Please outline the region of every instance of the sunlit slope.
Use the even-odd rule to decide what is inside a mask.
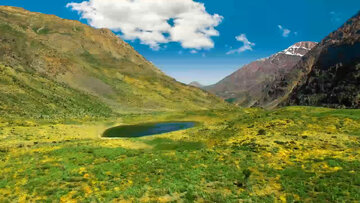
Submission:
[[[62,19],[55,16],[31,12],[15,7],[0,6],[0,64],[15,75],[23,85],[17,87],[22,90],[35,86],[34,90],[54,86],[54,91],[47,92],[41,102],[45,104],[52,101],[46,99],[46,95],[50,97],[58,95],[64,100],[82,103],[86,106],[78,106],[82,111],[87,111],[87,106],[100,106],[92,104],[98,103],[102,106],[109,107],[110,111],[123,113],[128,112],[177,110],[204,109],[221,107],[225,104],[221,100],[210,94],[197,88],[182,84],[167,76],[108,29],[95,29],[76,21]],[[2,99],[0,105],[2,109],[6,106],[11,104],[16,111],[26,110],[34,106],[32,102],[24,103],[18,98],[12,102]],[[53,113],[66,112],[67,106],[53,101]],[[58,92],[60,87],[66,92],[74,92],[71,94],[63,94]],[[42,80],[41,85],[33,84],[34,80]],[[7,94],[1,91],[0,95],[5,98]],[[2,71],[0,77],[7,77]],[[78,99],[80,97],[89,99]]]
[[[48,118],[48,117],[61,119],[69,117],[75,118],[92,117],[102,117],[110,115],[112,113],[111,109],[104,104],[99,99],[81,92],[46,78],[42,77],[23,71],[17,70],[16,72],[14,69],[0,65],[0,113],[2,118],[17,117]]]

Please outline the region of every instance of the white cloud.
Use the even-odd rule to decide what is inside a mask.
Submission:
[[[336,12],[332,11],[330,13],[331,18],[331,22],[335,24],[337,24],[341,22],[342,18],[342,17],[341,13]]]
[[[196,49],[208,49],[214,47],[214,43],[211,38],[213,36],[219,36],[219,32],[214,28],[221,23],[223,17],[217,14],[212,15],[207,12],[203,3],[199,3],[192,0],[88,0],[80,3],[70,3],[66,5],[74,10],[78,11],[83,19],[87,19],[90,25],[97,28],[108,28],[114,31],[122,33],[122,37],[127,40],[132,40],[139,39],[142,44],[148,45],[153,49],[158,50],[161,44],[172,42],[179,42],[183,48]]]
[[[237,53],[239,53],[249,50],[251,51],[253,46],[256,46],[254,45],[256,44],[251,42],[247,39],[246,34],[240,34],[240,35],[235,37],[237,41],[239,41],[243,43],[243,46],[239,47],[241,48],[231,50],[226,53],[227,55]]]
[[[288,37],[291,32],[292,31],[288,29],[283,27],[282,25],[278,25],[278,27],[280,30],[281,32],[282,30],[282,36],[284,37]]]
[[[199,52],[195,50],[191,50],[190,53],[193,54],[195,54]]]

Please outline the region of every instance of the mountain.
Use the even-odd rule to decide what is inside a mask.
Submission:
[[[194,81],[188,84],[191,86],[192,86],[200,88],[205,87],[203,85],[196,81]]]
[[[268,100],[274,100],[274,97],[280,105],[301,105],[322,106],[340,108],[360,108],[360,12],[349,20],[341,27],[337,30],[333,32],[325,38],[298,63],[290,73],[281,76],[276,80],[277,82],[269,86],[265,91],[269,95]]]
[[[235,72],[225,78],[216,84],[204,88],[205,89],[231,102],[247,107],[257,105],[259,105],[259,101],[263,99],[266,96],[263,92],[264,87],[274,82],[279,74],[285,74],[291,71],[292,69],[308,51],[312,49],[317,44],[314,42],[299,42],[282,51],[275,54],[267,58],[261,59],[244,66]]]
[[[0,6],[0,114],[10,116],[39,117],[60,116],[85,116],[108,115],[112,113],[146,112],[157,111],[194,110],[224,107],[222,100],[200,89],[182,84],[167,76],[133,49],[130,45],[122,40],[108,29],[95,29],[77,21],[62,19],[55,16],[31,12],[17,7]]]

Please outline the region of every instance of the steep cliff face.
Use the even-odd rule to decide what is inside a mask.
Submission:
[[[305,74],[300,75],[298,82],[289,96],[281,105],[300,105],[323,106],[339,108],[360,108],[360,12],[357,15],[350,19],[340,28],[325,38],[302,62],[295,67]]]
[[[45,107],[55,109],[52,114],[65,107],[57,103],[56,99],[73,100],[72,94],[60,94],[60,92],[42,91],[37,90],[51,86],[61,86],[65,92],[73,92],[77,95],[84,95],[82,105],[77,108],[84,108],[83,112],[88,112],[89,108],[86,104],[86,100],[95,100],[113,111],[122,113],[129,112],[179,110],[186,110],[216,108],[224,105],[222,101],[214,96],[197,88],[182,84],[167,76],[133,49],[131,46],[107,29],[95,29],[76,21],[62,19],[55,16],[30,12],[20,8],[0,6],[0,53],[1,77],[8,78],[10,73],[12,80],[3,79],[2,88],[9,89],[14,88],[18,91],[0,92],[2,98],[15,98],[11,101],[6,99],[0,100],[0,110],[11,112],[9,108],[18,109],[13,112],[26,111],[36,102],[36,97],[51,98],[42,102]],[[21,96],[19,92],[23,92],[25,105],[21,105]],[[42,81],[43,85],[41,83],[33,84],[35,77],[37,82]],[[28,98],[26,94],[30,95],[34,92],[34,97]]]
[[[246,107],[260,105],[265,105],[268,103],[259,103],[265,96],[263,90],[265,87],[272,83],[281,75],[289,73],[295,65],[299,62],[302,57],[317,44],[313,42],[299,42],[282,51],[267,58],[261,59],[244,66],[215,85],[206,87],[204,88],[217,95],[226,99],[226,100]]]

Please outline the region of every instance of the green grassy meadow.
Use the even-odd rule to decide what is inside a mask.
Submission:
[[[110,201],[123,202],[281,202],[360,202],[360,110],[339,110],[310,107],[287,107],[273,110],[231,108],[224,110],[215,110],[184,112],[136,114],[128,114],[112,118],[61,120],[31,119],[0,119],[0,202],[106,202]],[[108,128],[119,125],[173,120],[180,121],[196,121],[201,124],[191,129],[153,136],[138,138],[109,139],[101,138],[101,134]]]

